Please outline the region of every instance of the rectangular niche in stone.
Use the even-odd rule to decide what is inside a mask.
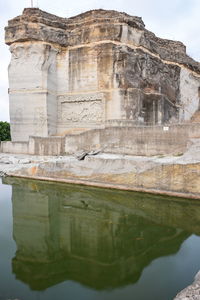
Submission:
[[[61,112],[60,117],[61,115],[61,122],[66,123],[72,122],[73,123],[101,123],[103,119],[103,107],[102,94],[92,94],[88,95],[74,95],[60,96]]]

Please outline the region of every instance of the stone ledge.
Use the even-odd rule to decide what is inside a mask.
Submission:
[[[2,154],[0,157],[0,170],[10,176],[22,177],[43,180],[57,181],[118,189],[168,195],[196,199],[200,199],[200,193],[199,189],[200,183],[200,160],[192,163],[192,160],[184,160],[179,157],[163,157],[165,158],[154,157],[150,158],[119,155],[103,154],[104,153],[93,156],[87,156],[84,160],[80,161],[72,156],[47,157],[24,155],[16,155]],[[29,161],[29,164],[24,164],[23,161],[24,158]]]

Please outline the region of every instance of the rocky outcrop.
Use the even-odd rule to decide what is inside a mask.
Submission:
[[[128,190],[170,195],[182,197],[200,199],[200,193],[199,189],[200,183],[200,167],[199,152],[195,154],[167,157],[139,157],[109,154],[87,155],[84,160],[78,160],[78,158],[71,156],[50,157],[24,156],[15,156],[14,158],[10,155],[2,156],[0,163],[0,171],[6,172],[7,176],[12,176],[54,181],[104,187],[124,190]]]
[[[193,283],[182,291],[176,296],[174,300],[199,300],[200,298],[200,270],[196,275]]]
[[[53,135],[63,135],[75,129],[79,131],[94,128],[104,128],[107,121],[114,120],[126,121],[131,120],[138,125],[161,124],[183,122],[190,120],[199,107],[200,65],[187,55],[185,46],[180,42],[162,39],[147,30],[141,18],[114,11],[100,10],[93,10],[71,18],[61,18],[47,13],[35,8],[26,8],[22,15],[10,20],[5,30],[5,41],[10,47],[12,57],[9,69],[11,127],[12,141],[27,141],[31,135],[46,137]]]
[[[186,47],[180,42],[158,38],[151,32],[145,29],[145,25],[140,17],[131,16],[125,13],[114,11],[109,11],[100,9],[86,12],[71,18],[61,18],[43,11],[37,8],[26,8],[21,16],[16,17],[8,22],[8,27],[6,27],[6,44],[10,45],[15,42],[30,41],[34,40],[57,44],[65,47],[78,45],[105,40],[109,40],[130,43],[134,45],[143,47],[151,52],[160,56],[160,58],[174,62],[180,63],[200,73],[200,65],[191,58],[186,55]],[[94,27],[98,26],[95,29],[99,34],[94,34]]]

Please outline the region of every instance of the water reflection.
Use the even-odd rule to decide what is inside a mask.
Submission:
[[[199,234],[200,206],[194,202],[192,206],[185,200],[171,201],[173,199],[143,194],[98,189],[75,186],[6,178],[3,183],[12,184],[13,220],[13,233],[17,248],[16,254],[12,261],[12,267],[17,279],[27,283],[32,290],[42,290],[66,280],[73,280],[97,290],[119,287],[137,282],[144,268],[156,258],[166,255],[176,253],[185,239],[193,232]]]

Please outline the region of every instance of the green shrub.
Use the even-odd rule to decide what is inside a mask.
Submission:
[[[10,124],[7,122],[0,121],[0,141],[7,141],[11,140],[10,129]]]

